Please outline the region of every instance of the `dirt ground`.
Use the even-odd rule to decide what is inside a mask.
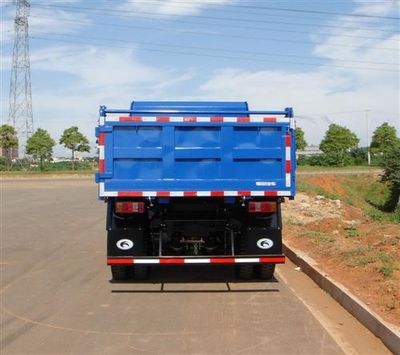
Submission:
[[[400,225],[374,221],[365,215],[361,209],[346,204],[339,200],[332,200],[320,195],[315,195],[299,193],[294,201],[287,201],[284,205],[284,237],[294,248],[298,249],[312,257],[326,273],[343,284],[387,321],[400,327]],[[329,191],[337,193],[344,192],[343,186],[332,180],[326,181],[327,177],[318,177],[324,181],[317,181],[327,186]]]

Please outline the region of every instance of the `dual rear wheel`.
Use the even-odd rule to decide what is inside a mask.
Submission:
[[[247,265],[242,265],[238,266],[237,273],[239,278],[242,279],[246,279],[259,278],[265,280],[269,280],[273,278],[275,269],[275,264],[269,264],[253,265],[249,264]]]
[[[137,265],[133,266],[119,265],[111,265],[111,270],[112,276],[114,281],[122,281],[131,279],[138,280],[143,280],[147,279],[149,271],[147,266]]]
[[[273,278],[274,273],[275,269],[275,264],[260,264],[256,265],[252,264],[246,264],[242,265],[238,265],[236,271],[237,269],[237,278],[247,280],[257,278],[265,280],[269,280]],[[244,255],[248,254],[247,238],[241,237],[239,245],[241,254]]]

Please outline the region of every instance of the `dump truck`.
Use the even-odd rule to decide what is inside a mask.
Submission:
[[[282,231],[281,202],[295,197],[295,138],[293,108],[286,108],[280,111],[250,111],[247,102],[197,102],[133,101],[128,109],[110,109],[101,105],[99,112],[99,123],[96,130],[99,153],[99,170],[96,176],[100,199],[106,201],[107,260],[114,280],[145,279],[151,268],[172,265],[183,267],[187,265],[234,264],[238,277],[246,279],[253,278],[272,279],[276,264],[285,263],[282,247]]]

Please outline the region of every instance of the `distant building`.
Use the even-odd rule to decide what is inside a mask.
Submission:
[[[307,146],[304,150],[298,150],[297,153],[298,156],[311,156],[318,155],[323,153],[319,148],[318,146],[314,145],[309,145],[311,146]]]
[[[66,162],[71,161],[71,158],[63,157],[53,157],[52,162]]]
[[[72,158],[70,157],[53,157],[53,162],[71,162],[72,160]],[[80,156],[75,156],[75,161],[83,161],[84,159],[84,157],[79,155]]]

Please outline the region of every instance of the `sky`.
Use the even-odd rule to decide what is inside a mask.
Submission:
[[[303,128],[308,144],[319,144],[330,124],[335,123],[346,126],[358,135],[361,147],[367,144],[366,110],[367,110],[371,137],[373,130],[384,122],[388,122],[400,132],[399,83],[400,58],[399,43],[399,0],[130,0],[31,0],[29,27],[34,126],[46,129],[57,142],[65,128],[75,125],[90,139],[93,156],[96,152],[94,130],[97,123],[99,104],[112,108],[128,108],[132,100],[174,100],[247,101],[252,109],[279,110],[289,106],[294,108],[298,127]],[[1,18],[1,123],[6,123],[8,118],[9,88],[14,31],[15,6],[12,1],[2,0],[0,4]],[[55,156],[68,156],[69,152],[59,145],[54,148]]]

